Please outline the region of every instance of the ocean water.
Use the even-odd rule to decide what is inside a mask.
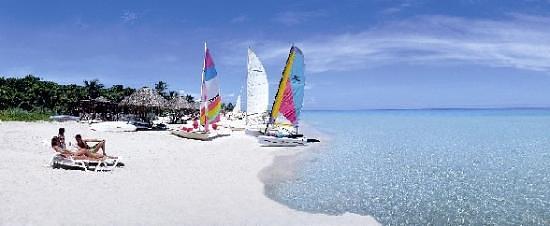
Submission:
[[[347,212],[372,216],[385,225],[550,225],[550,110],[390,110],[386,111],[304,111],[302,118],[309,125],[331,137],[330,143],[322,146],[322,150],[311,152],[312,158],[297,167],[295,178],[266,187],[267,196],[292,208],[304,211],[337,215]]]

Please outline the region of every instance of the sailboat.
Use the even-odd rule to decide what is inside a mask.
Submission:
[[[265,135],[258,136],[259,142],[265,146],[299,146],[307,144],[307,140],[303,135],[298,133],[299,118],[303,103],[305,80],[304,70],[305,66],[304,61],[304,56],[301,50],[297,46],[292,46],[285,66],[271,110],[269,122],[265,131]]]
[[[246,133],[252,135],[259,135],[265,131],[267,122],[266,121],[268,113],[269,97],[269,86],[266,72],[260,60],[250,47],[248,49],[247,72],[247,93],[246,114],[245,118],[246,124]]]
[[[203,140],[210,140],[220,135],[216,131],[211,131],[210,126],[220,121],[221,103],[221,98],[216,69],[213,60],[206,43],[205,44],[205,51],[203,68],[201,76],[202,77],[201,88],[200,120],[200,123],[203,128],[199,127],[198,130],[191,131],[183,130],[185,129],[172,131],[172,134],[185,138]]]
[[[243,118],[243,113],[241,110],[241,95],[238,95],[235,106],[234,107],[232,112],[231,113],[231,119],[229,122],[229,126],[232,131],[241,131],[245,130],[246,124],[245,126],[245,122]]]
[[[241,111],[241,95],[238,95],[235,105],[232,111],[233,114],[235,115],[243,113]]]

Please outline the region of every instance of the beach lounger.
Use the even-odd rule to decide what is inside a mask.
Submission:
[[[71,156],[67,157],[60,154],[55,154],[49,164],[54,168],[58,168],[74,170],[95,171],[112,171],[115,167],[124,165],[119,158],[113,159],[98,160],[86,159],[76,159]]]

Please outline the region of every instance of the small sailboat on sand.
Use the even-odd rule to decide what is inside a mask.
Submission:
[[[246,127],[245,121],[243,118],[243,113],[241,110],[241,95],[238,95],[235,106],[234,107],[231,113],[231,119],[229,122],[229,126],[232,131],[244,131]]]
[[[292,46],[280,81],[278,90],[273,103],[269,123],[265,131],[265,135],[258,136],[259,142],[265,146],[298,146],[305,145],[308,141],[303,135],[298,133],[299,118],[303,103],[305,82],[304,67],[304,56],[302,52],[298,47]]]
[[[172,131],[172,134],[185,138],[201,140],[210,140],[221,135],[218,133],[210,129],[211,124],[213,129],[216,129],[216,123],[220,121],[221,103],[221,98],[216,69],[211,55],[205,42],[205,54],[202,74],[201,95],[200,118],[200,124],[202,125],[203,129],[199,126],[196,130],[183,128],[180,130],[176,130]]]
[[[242,104],[241,101],[241,95],[238,95],[235,105],[232,111],[233,114],[236,115],[242,114],[241,105]]]

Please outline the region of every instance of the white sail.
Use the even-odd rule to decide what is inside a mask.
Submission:
[[[246,111],[248,116],[260,115],[267,112],[269,103],[268,84],[267,75],[263,66],[261,62],[254,52],[249,48],[248,51],[248,61],[247,90],[247,98]]]
[[[235,105],[232,112],[236,114],[241,112],[241,97],[242,96],[238,95]]]

